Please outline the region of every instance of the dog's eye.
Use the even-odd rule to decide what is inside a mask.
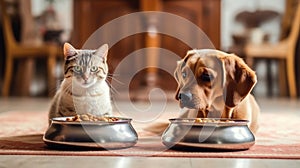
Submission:
[[[182,77],[184,78],[188,77],[187,76],[186,72],[182,72]]]
[[[203,82],[210,82],[215,78],[213,76],[207,73],[203,73],[200,77]]]

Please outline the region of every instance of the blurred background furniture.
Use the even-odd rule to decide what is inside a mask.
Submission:
[[[296,47],[297,41],[299,36],[300,18],[300,3],[296,4],[291,3],[293,2],[288,0],[287,2],[286,9],[287,13],[284,15],[289,15],[282,18],[285,20],[285,17],[292,17],[289,13],[291,10],[295,11],[294,13],[293,20],[291,23],[290,30],[287,37],[281,40],[277,44],[266,43],[258,44],[248,43],[245,48],[245,52],[247,63],[252,67],[254,63],[257,59],[264,59],[279,60],[279,74],[280,91],[283,92],[285,91],[286,83],[286,78],[287,80],[289,97],[293,98],[297,98],[296,81],[295,65]],[[271,79],[270,82],[274,82]]]
[[[2,96],[9,96],[10,94],[12,83],[12,79],[15,79],[17,77],[13,74],[13,70],[20,68],[18,74],[21,78],[16,81],[18,83],[17,87],[24,88],[21,94],[23,96],[29,96],[29,89],[33,71],[34,61],[39,58],[43,58],[47,60],[47,69],[48,87],[48,91],[49,95],[54,94],[56,86],[55,75],[54,75],[56,64],[56,58],[62,49],[53,43],[41,44],[36,44],[32,42],[24,43],[18,42],[15,38],[12,29],[12,22],[9,13],[9,1],[0,0],[1,10],[1,20],[3,31],[5,50],[6,53],[5,58],[5,63],[4,80],[2,90]],[[19,3],[19,7],[30,7],[30,1],[26,2],[21,5]],[[15,66],[15,60],[20,60],[17,68]],[[23,20],[23,25],[27,24],[26,23],[26,19]],[[28,15],[28,11],[23,11],[24,13]],[[24,18],[24,14],[20,16]]]
[[[234,53],[241,57],[245,58],[245,45],[250,42],[258,42],[256,43],[267,42],[269,39],[269,34],[264,33],[260,28],[261,24],[265,24],[278,17],[279,13],[275,11],[271,10],[266,10],[258,9],[254,11],[248,11],[248,10],[240,12],[235,16],[235,21],[242,24],[244,28],[244,31],[240,32],[236,32],[232,34],[233,46],[229,47],[228,52]],[[262,36],[252,36],[256,34],[255,33]],[[255,37],[257,38],[252,38]]]
[[[263,31],[262,25],[270,24],[273,20],[279,19],[280,14],[276,11],[269,9],[260,9],[258,6],[255,11],[243,10],[235,15],[235,20],[236,22],[242,25],[243,25],[243,31],[238,31],[234,32],[231,36],[233,43],[229,48],[228,51],[230,53],[234,53],[240,57],[244,58],[244,60],[246,56],[245,53],[245,46],[249,43],[265,43],[270,41],[270,34],[264,30]],[[267,84],[268,86],[266,90],[267,92],[267,96],[273,96],[272,87],[272,83],[271,72],[272,62],[270,61],[266,61],[264,65],[265,65],[268,73],[266,76],[266,80],[264,80]]]
[[[221,0],[137,0],[116,0],[112,1],[100,0],[74,0],[74,27],[72,39],[72,43],[75,47],[80,48],[84,45],[86,41],[95,31],[108,22],[121,16],[135,12],[146,11],[159,11],[171,13],[189,20],[201,29],[206,34],[213,44],[215,48],[220,49],[220,23]],[[133,52],[151,46],[165,49],[172,52],[181,57],[185,56],[187,50],[192,49],[179,39],[158,33],[157,36],[153,42],[157,44],[150,44],[151,38],[147,37],[147,33],[140,33],[124,38],[110,48],[108,59],[110,72],[111,74],[121,61],[127,56]],[[150,71],[156,73],[157,77],[156,85],[166,91],[175,91],[177,84],[172,75],[158,69],[159,70],[143,70],[137,73],[130,85],[134,89],[138,89],[147,85],[147,83],[150,81],[146,79]],[[195,39],[192,31],[186,29],[187,25],[178,25],[178,27],[174,28],[181,32],[187,33],[190,39],[198,42],[198,48],[203,48],[207,46],[208,41],[201,41],[201,39]],[[128,24],[132,22],[124,22],[124,25],[115,28],[111,28],[108,33],[114,32],[120,34],[133,26]],[[161,53],[157,53],[158,58],[155,60],[164,66],[171,66],[176,65],[176,62],[171,62],[164,57]],[[133,66],[143,66],[145,63],[138,60],[127,66],[129,70]],[[159,22],[159,27],[168,27],[167,22]],[[141,26],[147,25],[147,21],[140,19]],[[108,34],[104,34],[98,38],[105,38]],[[115,74],[118,75],[126,75],[125,73],[123,74]],[[93,10],[95,8],[98,10]]]

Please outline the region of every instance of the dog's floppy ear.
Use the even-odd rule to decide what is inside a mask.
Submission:
[[[240,58],[233,54],[229,54],[228,56],[225,56],[220,59],[222,59],[224,68],[222,69],[225,71],[224,76],[224,91],[223,96],[224,94],[225,103],[227,107],[234,107],[237,105],[250,93],[257,81],[257,79],[254,71]]]

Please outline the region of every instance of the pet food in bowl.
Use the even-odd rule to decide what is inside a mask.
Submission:
[[[59,117],[51,119],[51,123],[49,127],[45,133],[43,139],[45,143],[51,147],[90,147],[110,149],[123,148],[131,147],[137,143],[138,137],[136,132],[131,124],[131,119],[126,118],[114,117],[98,117],[96,122],[96,117],[92,117],[86,118],[80,115],[81,116],[65,117]]]
[[[165,131],[162,136],[162,141],[164,145],[168,147],[179,148],[191,147],[196,148],[216,149],[233,150],[240,150],[247,149],[254,145],[255,141],[255,137],[247,126],[248,120],[217,119],[197,118],[177,118],[175,119],[170,119],[170,123],[168,127]]]

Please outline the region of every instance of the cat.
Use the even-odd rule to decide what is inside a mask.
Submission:
[[[75,49],[70,43],[65,43],[63,48],[65,61],[64,68],[64,78],[62,82],[60,87],[56,93],[52,101],[49,113],[49,120],[55,117],[59,117],[74,116],[78,114],[84,114],[89,113],[93,115],[99,116],[108,115],[112,115],[112,108],[110,94],[110,88],[106,80],[108,73],[107,57],[108,51],[108,45],[106,44],[103,45],[96,50],[87,50]]]

